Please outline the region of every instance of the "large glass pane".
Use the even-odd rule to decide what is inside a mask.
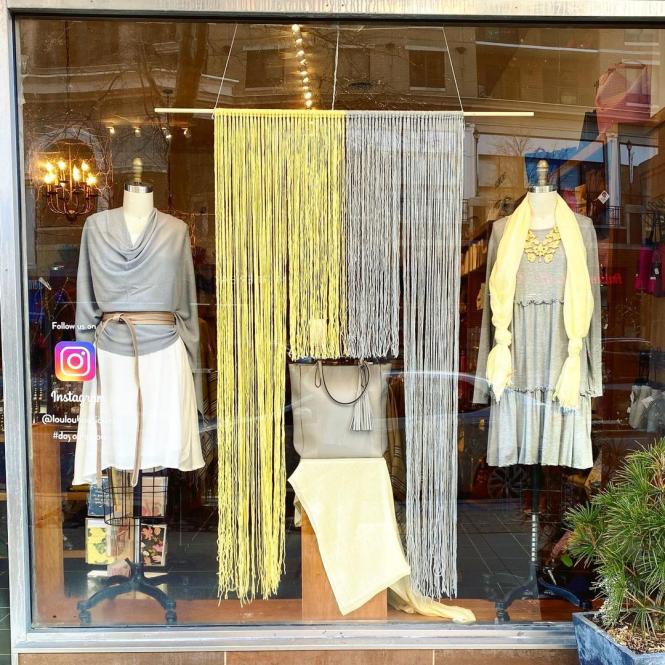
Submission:
[[[81,612],[77,605],[108,585],[109,576],[128,573],[124,558],[144,560],[147,574],[176,603],[177,624],[314,621],[302,598],[329,597],[324,568],[304,555],[317,551],[307,521],[301,533],[291,485],[286,484],[286,557],[278,592],[244,605],[230,595],[218,601],[218,460],[216,425],[218,397],[216,267],[215,179],[213,123],[208,115],[156,114],[155,107],[314,109],[416,111],[534,112],[534,117],[484,116],[466,117],[463,154],[464,192],[461,240],[460,314],[457,453],[457,599],[444,601],[473,611],[478,622],[567,620],[576,608],[569,600],[590,601],[593,571],[569,565],[560,548],[566,508],[584,501],[612,478],[629,449],[650,443],[665,426],[651,405],[661,398],[661,269],[657,262],[665,213],[659,183],[663,31],[658,29],[517,25],[438,27],[410,24],[304,22],[296,32],[291,24],[20,18],[18,24],[27,249],[32,428],[33,601],[36,626],[158,624],[172,619],[152,598],[131,592]],[[115,522],[103,510],[109,499],[84,483],[75,484],[75,454],[82,416],[94,424],[95,396],[85,385],[89,348],[70,344],[94,339],[93,329],[76,329],[87,314],[102,315],[105,295],[81,284],[81,277],[109,265],[101,244],[81,237],[88,216],[112,210],[106,240],[124,244],[125,256],[143,248],[145,226],[124,216],[125,185],[134,181],[138,167],[141,181],[152,184],[155,208],[186,223],[189,247],[178,254],[178,270],[153,273],[176,291],[186,286],[191,265],[196,305],[185,297],[190,325],[178,330],[185,345],[176,360],[159,357],[155,368],[200,356],[200,363],[171,407],[158,395],[178,377],[146,378],[143,447],[163,469],[142,471],[142,489],[151,506],[136,539],[129,538],[134,525]],[[596,306],[584,344],[582,401],[573,425],[553,399],[554,354],[568,341],[554,291],[562,276],[560,242],[525,268],[543,271],[512,320],[514,360],[542,379],[513,386],[500,408],[474,386],[486,386],[483,357],[495,335],[488,312],[488,280],[501,227],[536,180],[538,161],[547,160],[547,177],[582,224]],[[404,354],[401,346],[387,379],[389,412],[374,415],[389,431],[388,459],[400,532],[407,519],[404,460],[410,461],[405,431]],[[120,349],[101,349],[121,358],[97,357],[102,366],[123,376],[111,421],[122,428],[135,417],[134,348],[126,335]],[[127,285],[121,273],[105,289],[123,289],[133,311],[172,310],[178,303],[141,300],[146,281]],[[287,378],[284,396],[286,475],[298,467],[292,394]],[[192,384],[201,384],[194,435],[173,437],[174,418],[193,400]],[[106,473],[113,498],[135,514],[134,492],[126,474]],[[157,341],[162,323],[137,335],[145,373],[150,352],[175,351]],[[201,458],[166,463],[160,454],[173,442],[185,440],[201,450]],[[124,456],[135,453],[135,428],[128,426],[118,435]],[[383,613],[388,621],[420,621],[425,617],[391,609]],[[93,455],[78,480],[95,481],[97,464]],[[550,229],[533,230],[540,248]],[[166,242],[162,251],[172,259],[174,243]],[[360,527],[348,523],[350,537]]]

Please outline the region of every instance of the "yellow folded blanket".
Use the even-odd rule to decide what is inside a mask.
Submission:
[[[390,604],[402,611],[446,618],[465,623],[475,621],[473,613],[466,609],[444,605],[413,592],[410,583],[410,569],[405,557],[399,535],[395,514],[391,484],[386,464],[383,458],[357,459],[302,459],[297,469],[289,479],[298,499],[308,516],[316,535],[322,560],[341,613],[345,615],[360,607],[384,589],[390,588]]]

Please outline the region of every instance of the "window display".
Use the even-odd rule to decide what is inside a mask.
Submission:
[[[575,610],[593,603],[593,570],[567,558],[565,514],[612,481],[630,450],[649,446],[665,427],[662,255],[662,140],[661,31],[633,26],[445,25],[310,21],[294,24],[252,21],[19,16],[16,23],[21,132],[31,428],[29,442],[33,624],[38,627],[321,623],[331,621],[514,623],[568,621]]]

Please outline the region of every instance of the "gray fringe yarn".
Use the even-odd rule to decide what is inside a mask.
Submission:
[[[401,184],[401,115],[382,112],[348,112],[346,116],[346,226],[347,248],[348,320],[347,354],[351,357],[363,359],[370,358],[396,357],[399,352],[399,310],[400,290],[399,267],[400,239],[399,235]]]
[[[407,490],[407,551],[414,589],[431,598],[457,595],[456,551],[457,545],[457,392],[462,196],[463,118],[461,112],[438,112],[402,114],[403,166],[403,197],[402,220],[404,263],[404,346]]]

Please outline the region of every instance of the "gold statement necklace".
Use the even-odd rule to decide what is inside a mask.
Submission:
[[[555,225],[549,232],[542,241],[539,241],[531,229],[528,232],[524,250],[529,262],[533,263],[537,260],[541,260],[547,263],[551,262],[556,251],[560,244],[561,239],[558,227]]]

